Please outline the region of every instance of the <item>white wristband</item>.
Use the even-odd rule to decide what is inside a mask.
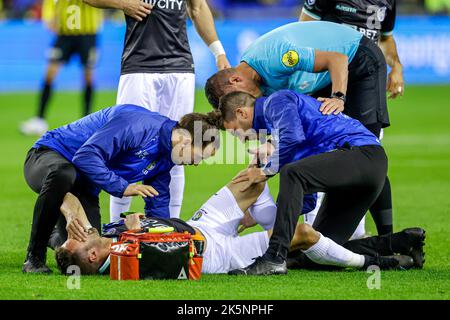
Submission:
[[[220,41],[221,40],[217,40],[215,41],[209,45],[209,48],[212,53],[217,61],[218,56],[224,54],[225,56],[225,51]]]

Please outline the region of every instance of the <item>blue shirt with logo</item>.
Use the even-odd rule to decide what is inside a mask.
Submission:
[[[253,42],[243,55],[241,61],[246,63],[254,69],[262,78],[261,88],[263,95],[267,96],[281,89],[289,89],[300,93],[309,94],[325,87],[331,83],[329,72],[313,73],[313,69],[315,61],[315,50],[338,52],[347,55],[349,64],[354,57],[359,45],[362,35],[357,31],[346,26],[329,22],[312,21],[310,22],[297,22],[284,25],[265,34]]]
[[[145,211],[148,216],[166,218],[170,217],[168,206],[170,199],[169,187],[170,179],[170,171],[174,164],[171,159],[172,145],[171,138],[173,129],[177,123],[164,116],[135,105],[119,105],[98,111],[79,120],[59,128],[47,132],[34,144],[34,148],[45,146],[59,153],[75,166],[79,174],[79,178],[86,178],[92,186],[92,194],[98,194],[101,189],[116,197],[122,197],[125,190],[130,183],[141,181],[152,186],[158,191],[159,195],[153,198],[145,198]]]

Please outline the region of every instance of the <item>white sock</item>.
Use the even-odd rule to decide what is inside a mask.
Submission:
[[[320,234],[320,238],[318,242],[306,250],[302,250],[306,255],[309,258],[313,261],[319,264],[332,265],[344,267],[352,267],[359,268],[364,265],[365,259],[363,255],[358,254],[354,253],[339,245],[332,240]]]
[[[172,167],[171,171],[170,194],[170,205],[169,203],[170,217],[173,218],[179,218],[180,216],[184,190],[185,180],[184,171],[184,167],[180,165]]]
[[[365,228],[365,216],[364,216],[358,225],[355,231],[351,237],[350,240],[354,240],[363,238],[364,237],[366,233]]]
[[[317,194],[317,198],[316,207],[311,211],[305,214],[304,215],[304,222],[307,224],[312,226],[316,217],[324,197],[325,193],[319,192]]]
[[[132,197],[125,197],[119,198],[111,196],[110,197],[110,222],[114,222],[120,219],[120,214],[124,212],[129,211],[131,205]]]
[[[277,208],[269,189],[267,182],[263,191],[260,195],[256,201],[249,209],[251,215],[259,225],[260,225],[266,230],[272,229],[275,222]]]

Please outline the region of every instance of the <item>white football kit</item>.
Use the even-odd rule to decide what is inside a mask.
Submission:
[[[269,238],[268,231],[256,232],[242,236],[237,235],[238,226],[244,215],[232,193],[227,187],[223,187],[205,203],[193,216],[187,223],[192,226],[200,230],[206,239],[206,249],[204,253],[202,273],[226,273],[231,270],[245,267],[251,264],[255,258],[263,255],[268,248]],[[276,208],[274,203],[274,210],[271,220],[275,221]],[[258,222],[257,218],[253,218]]]
[[[193,112],[194,105],[195,85],[195,74],[191,73],[133,73],[121,75],[119,83],[116,104],[134,104],[159,113],[176,121],[180,120],[185,114]],[[178,218],[180,214],[185,182],[183,166],[174,166],[171,171],[170,196],[170,204],[169,206],[171,218]],[[129,210],[131,203],[131,197],[118,198],[111,196],[110,201],[110,221],[117,221],[120,217],[121,213]]]
[[[232,193],[227,187],[223,187],[200,208],[187,223],[200,230],[206,239],[206,249],[203,255],[203,262],[202,273],[227,273],[232,270],[245,267],[253,263],[253,259],[262,256],[267,250],[269,243],[268,231],[256,232],[241,236],[237,234],[238,226],[244,215]],[[362,267],[365,260],[364,256],[352,252],[337,244],[332,240],[320,234],[319,240],[308,249],[303,251],[308,258],[317,263],[347,267]],[[275,222],[277,209],[266,182],[265,188],[254,204],[248,210],[254,220],[266,230],[272,229]]]

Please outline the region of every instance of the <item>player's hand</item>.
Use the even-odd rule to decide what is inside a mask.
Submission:
[[[250,228],[256,225],[257,223],[254,219],[249,213],[250,212],[246,211],[243,218],[242,219],[239,224],[240,224],[237,232],[240,233],[247,229],[248,228]]]
[[[232,181],[233,184],[244,182],[243,186],[240,191],[244,192],[247,190],[254,184],[260,183],[268,180],[268,178],[264,173],[262,169],[258,168],[249,168],[240,172]]]
[[[275,148],[270,142],[269,142],[262,144],[259,148],[253,149],[249,149],[248,151],[251,155],[255,155],[250,163],[249,167],[254,167],[258,165],[258,163],[264,164],[267,163],[267,160],[270,155],[274,152]]]
[[[70,221],[67,221],[66,228],[68,234],[68,238],[83,242],[87,240],[88,233],[86,229],[77,218],[73,218],[75,219],[70,219]]]
[[[224,69],[231,68],[231,66],[225,54],[222,54],[217,57],[216,64],[217,68],[219,71]]]
[[[344,102],[342,99],[336,98],[323,98],[321,97],[317,99],[318,101],[322,102],[322,103],[319,110],[325,115],[329,115],[332,114],[336,115],[340,113],[344,110]]]
[[[124,196],[141,196],[145,198],[150,197],[158,196],[160,194],[153,187],[149,185],[137,184],[130,184],[126,189],[123,195]]]
[[[147,16],[151,13],[151,9],[154,7],[149,4],[145,3],[141,0],[123,0],[121,9],[127,15],[133,18],[138,21],[141,21]]]
[[[140,229],[141,227],[140,222],[141,218],[145,215],[142,213],[134,213],[136,214],[131,214],[126,216],[125,221],[125,226],[126,226],[128,230],[133,230]]]
[[[404,92],[404,85],[403,74],[401,65],[397,66],[395,66],[391,71],[388,76],[387,82],[387,86],[388,96],[390,99],[394,99],[398,96],[403,96]]]

